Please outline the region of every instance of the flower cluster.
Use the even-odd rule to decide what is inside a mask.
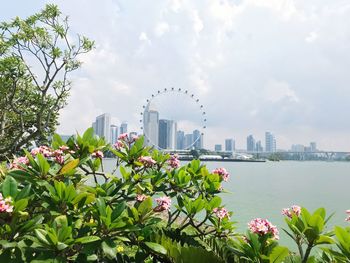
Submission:
[[[226,182],[227,182],[230,176],[226,169],[224,168],[216,168],[216,169],[212,171],[212,173],[217,174]]]
[[[172,168],[175,169],[179,167],[180,165],[180,161],[178,159],[178,155],[176,154],[174,155],[172,155],[168,161],[168,165]]]
[[[58,163],[62,165],[63,163],[64,165],[64,155],[68,153],[73,154],[76,152],[74,151],[69,149],[69,147],[65,145],[61,145],[58,150],[54,150],[47,146],[42,146],[35,148],[31,150],[31,155],[34,157],[39,154],[42,154],[44,157],[49,158],[51,157],[52,158]]]
[[[23,157],[19,157],[14,159],[13,161],[10,165],[10,169],[23,169],[22,166],[23,165],[28,165],[29,163],[29,159],[25,156]]]
[[[124,134],[120,134],[118,137],[118,140],[125,141],[129,140],[128,139],[128,134],[126,133],[122,133]]]
[[[279,233],[277,227],[273,225],[266,219],[257,218],[255,219],[254,219],[250,222],[248,224],[250,231],[261,236],[269,234],[273,236],[274,239],[278,240],[279,238]]]
[[[97,151],[94,152],[90,155],[95,158],[100,158],[100,159],[104,157],[104,156],[103,152],[98,150],[99,151]]]
[[[281,213],[286,216],[290,218],[292,218],[293,215],[300,216],[301,212],[301,207],[297,205],[293,205],[293,206],[290,207],[292,208],[284,208]]]
[[[118,140],[114,145],[114,147],[118,150],[122,150],[120,149],[124,147],[124,143],[120,140]]]
[[[347,218],[344,220],[350,222],[350,210],[346,210]]]
[[[143,194],[137,194],[136,199],[136,201],[141,202],[147,199],[148,196]]]
[[[214,208],[213,211],[220,220],[221,220],[225,218],[226,218],[230,219],[230,215],[227,209],[225,208]]]
[[[52,149],[47,146],[42,146],[35,148],[31,150],[32,157],[33,156],[37,156],[35,155],[41,154],[45,157],[50,157],[54,154],[53,153]]]
[[[164,197],[157,198],[155,199],[158,205],[158,206],[154,208],[154,211],[157,212],[168,211],[170,210],[171,202],[171,198],[167,196],[162,196]]]
[[[4,199],[1,193],[0,194],[0,213],[6,212],[9,213],[13,212],[12,198],[10,197],[8,197]]]
[[[138,161],[144,165],[146,167],[151,167],[156,164],[156,161],[149,156],[142,156],[138,158]]]

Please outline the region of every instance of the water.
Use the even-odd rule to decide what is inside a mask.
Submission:
[[[345,210],[350,209],[350,162],[332,162],[310,161],[303,162],[295,161],[283,161],[279,162],[253,163],[232,162],[232,163],[207,162],[207,167],[211,170],[220,167],[225,167],[229,172],[231,176],[229,182],[223,184],[224,188],[231,193],[222,194],[223,202],[229,210],[234,212],[232,220],[237,222],[236,226],[238,232],[245,232],[247,228],[247,222],[257,217],[266,218],[280,229],[282,244],[291,244],[287,236],[281,231],[281,227],[287,228],[280,210],[295,204],[305,207],[312,211],[320,207],[325,207],[328,214],[335,213],[329,223],[330,226],[339,225],[344,226],[350,224],[345,222]],[[104,164],[108,171],[114,165],[114,160],[106,160]]]

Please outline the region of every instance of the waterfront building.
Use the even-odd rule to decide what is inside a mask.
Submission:
[[[268,152],[276,152],[276,140],[274,135],[270,132],[265,132],[265,151]]]
[[[291,151],[294,152],[302,152],[309,151],[309,149],[305,149],[307,148],[303,145],[299,144],[293,144],[291,148]]]
[[[185,137],[185,149],[192,149],[193,145],[193,134],[186,134]]]
[[[113,145],[117,142],[118,138],[118,134],[119,136],[118,131],[119,131],[118,126],[114,125],[111,125],[110,128],[110,143]]]
[[[216,152],[221,152],[222,150],[222,145],[220,144],[215,144],[214,149]]]
[[[317,150],[317,146],[316,142],[310,142],[310,152],[315,152],[319,150]]]
[[[185,135],[184,131],[182,131],[180,130],[176,132],[176,148],[177,150],[181,150],[185,149]]]
[[[247,152],[253,152],[255,151],[255,147],[256,145],[255,140],[253,136],[254,135],[249,135],[247,138]]]
[[[194,149],[202,149],[203,147],[203,138],[200,131],[198,130],[194,130],[193,133],[193,137]]]
[[[101,137],[105,138],[106,142],[110,143],[110,118],[111,118],[109,113],[105,113],[101,115],[96,117],[96,121],[94,122],[92,126],[93,126],[96,136],[97,134],[100,138]]]
[[[225,139],[225,151],[228,152],[234,152],[235,150],[235,143],[234,139]]]
[[[161,119],[159,120],[158,139],[158,144],[159,148],[164,149],[175,149],[176,145],[176,137],[177,123],[172,120]]]
[[[127,133],[127,123],[126,122],[122,122],[121,126],[120,127],[120,134]]]
[[[159,139],[159,113],[155,108],[151,108],[149,104],[144,112],[143,118],[144,128],[144,134],[147,140],[146,141],[147,145],[158,145]]]
[[[255,148],[256,152],[263,152],[263,147],[261,141],[260,140],[256,142],[256,144]]]

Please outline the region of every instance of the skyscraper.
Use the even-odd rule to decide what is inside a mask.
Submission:
[[[215,144],[214,149],[217,153],[218,152],[222,151],[222,145],[220,144]]]
[[[118,126],[114,125],[111,125],[110,128],[110,135],[111,135],[110,139],[110,143],[113,145],[117,142],[118,138]]]
[[[121,126],[120,127],[120,134],[127,133],[127,123],[126,122],[122,122]]]
[[[172,120],[160,119],[159,122],[158,144],[159,148],[164,149],[175,149],[176,145],[176,137],[177,123]]]
[[[109,113],[105,113],[97,117],[96,118],[95,124],[92,125],[96,127],[95,128],[94,130],[96,135],[97,135],[100,137],[104,137],[107,142],[110,143],[110,115]]]
[[[310,142],[310,151],[312,152],[316,152],[317,150],[317,146],[316,142]]]
[[[144,134],[146,137],[147,141],[146,141],[148,145],[156,145],[157,147],[159,140],[159,115],[158,111],[149,104],[144,112],[143,120],[144,124]]]
[[[203,147],[203,138],[200,131],[198,130],[194,130],[193,133],[193,137],[194,149],[202,149]]]
[[[247,151],[250,152],[254,152],[255,150],[255,140],[253,136],[254,135],[249,135],[247,138]]]
[[[185,135],[184,131],[182,131],[180,130],[176,132],[176,148],[177,150],[181,150],[185,149]]]
[[[256,152],[263,152],[263,147],[261,141],[260,140],[256,142],[256,147],[255,148]]]
[[[266,132],[265,135],[265,151],[268,152],[276,152],[276,141],[275,137],[272,133],[268,132]]]
[[[225,139],[225,151],[228,152],[234,152],[235,150],[235,143],[234,139]]]
[[[192,149],[193,145],[193,134],[185,134],[185,149]]]

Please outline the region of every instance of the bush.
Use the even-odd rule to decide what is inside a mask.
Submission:
[[[222,183],[228,179],[229,175],[223,167],[210,172],[198,159],[181,166],[176,156],[171,156],[144,146],[143,138],[131,138],[123,133],[114,147],[105,144],[104,140],[95,136],[92,129],[88,129],[83,135],[70,138],[65,144],[57,134],[53,138],[51,146],[43,146],[25,152],[24,156],[15,158],[8,168],[1,166],[0,205],[0,262],[262,262],[305,262],[316,257],[309,257],[311,249],[322,244],[336,244],[337,248],[330,246],[322,248],[321,262],[347,262],[350,258],[350,230],[337,227],[334,232],[324,232],[326,221],[324,208],[311,214],[304,208],[293,207],[284,211],[289,229],[288,235],[294,239],[299,249],[299,256],[278,245],[278,230],[266,219],[256,219],[251,221],[246,235],[235,233],[233,223],[230,219],[232,212],[228,212],[221,202]],[[103,157],[107,151],[116,155],[116,165],[112,174],[103,171]]]

